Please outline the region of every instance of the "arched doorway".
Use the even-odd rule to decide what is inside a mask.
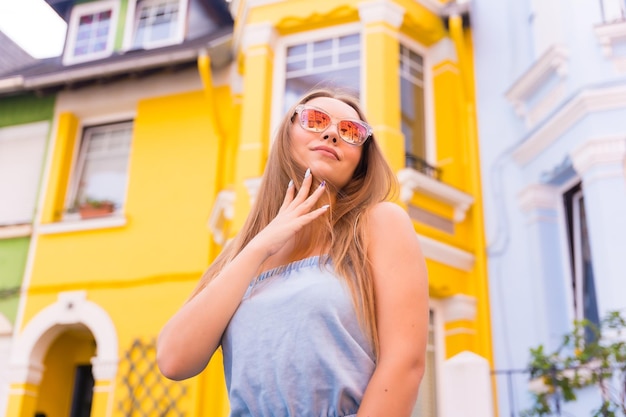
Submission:
[[[60,292],[57,302],[45,308],[33,317],[16,339],[9,364],[12,388],[8,403],[7,414],[17,417],[31,417],[37,413],[41,415],[68,415],[73,417],[94,416],[104,416],[111,396],[118,363],[118,340],[114,325],[106,311],[96,304],[86,299],[86,291]],[[86,414],[87,407],[92,411]]]

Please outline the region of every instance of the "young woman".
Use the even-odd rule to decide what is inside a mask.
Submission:
[[[410,219],[402,208],[388,200],[395,189],[395,177],[385,161],[356,98],[324,88],[308,93],[285,115],[272,148],[256,202],[240,233],[227,245],[202,278],[194,293],[162,329],[157,346],[157,362],[164,376],[177,380],[193,377],[204,369],[217,348],[221,345],[232,417],[278,417],[411,416],[424,370],[428,323],[428,289],[425,263]]]

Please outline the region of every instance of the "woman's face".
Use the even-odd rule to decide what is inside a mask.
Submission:
[[[337,99],[326,97],[317,97],[307,102],[304,106],[312,106],[325,112],[331,117],[332,123],[328,128],[321,132],[312,132],[304,129],[300,123],[301,115],[297,113],[291,126],[292,150],[294,158],[304,169],[310,168],[312,175],[319,180],[325,180],[339,189],[348,184],[360,160],[364,147],[348,143],[341,139],[338,133],[338,122],[345,119],[360,120],[357,111],[349,105]]]

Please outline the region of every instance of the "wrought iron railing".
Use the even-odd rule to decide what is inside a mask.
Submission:
[[[405,163],[406,167],[412,168],[436,180],[440,180],[442,171],[441,168],[436,167],[428,163],[423,159],[415,155],[407,153],[405,156]]]
[[[169,380],[162,375],[158,369],[156,362],[156,340],[145,341],[136,339],[133,343],[120,362],[121,382],[125,393],[118,403],[118,412],[122,415],[129,417],[185,417],[185,411],[181,406],[181,401],[187,394],[187,384]]]

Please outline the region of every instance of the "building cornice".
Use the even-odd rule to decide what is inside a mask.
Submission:
[[[559,202],[558,193],[555,187],[543,184],[531,184],[522,190],[518,195],[518,203],[521,209],[525,212],[530,212],[537,209],[548,209],[552,210],[558,208]]]
[[[462,294],[457,294],[443,299],[442,306],[443,318],[444,322],[463,321],[472,321],[476,319],[477,309],[477,301],[475,297]]]
[[[626,108],[626,85],[616,87],[598,88],[583,91],[574,97],[523,142],[517,148],[512,154],[513,159],[520,165],[525,165],[553,143],[576,123],[591,113],[622,108]]]
[[[263,22],[261,23],[247,24],[243,30],[241,45],[242,51],[244,52],[253,46],[260,45],[268,45],[273,50],[278,39],[278,33],[272,24],[268,22]]]
[[[474,198],[470,195],[442,182],[438,181],[410,168],[406,168],[399,171],[397,176],[401,186],[400,197],[403,202],[408,203],[412,198],[415,192],[419,192],[437,200],[447,205],[452,206],[454,213],[453,220],[456,222],[461,222],[465,219],[467,211],[474,202]]]
[[[362,22],[366,24],[377,22],[384,22],[395,28],[399,28],[402,24],[405,12],[405,9],[392,2],[385,0],[374,0],[366,2],[360,3],[358,6],[359,10],[359,15]]]
[[[432,260],[454,268],[465,272],[469,272],[473,269],[475,262],[475,256],[468,252],[454,247],[450,245],[428,237],[418,234],[418,239],[420,243],[422,251],[425,257]]]
[[[564,46],[556,44],[551,47],[529,68],[515,81],[505,95],[512,104],[517,114],[525,119],[528,126],[532,126],[558,104],[559,100],[564,96],[564,86],[560,83],[547,87],[550,82],[555,76],[561,81],[566,77],[568,70],[568,51]],[[540,100],[533,100],[534,96],[545,89],[549,89]]]
[[[571,153],[571,158],[575,169],[581,176],[585,176],[590,170],[597,167],[618,165],[623,169],[623,165],[626,159],[626,135],[620,135],[620,136],[592,139],[575,148]]]

